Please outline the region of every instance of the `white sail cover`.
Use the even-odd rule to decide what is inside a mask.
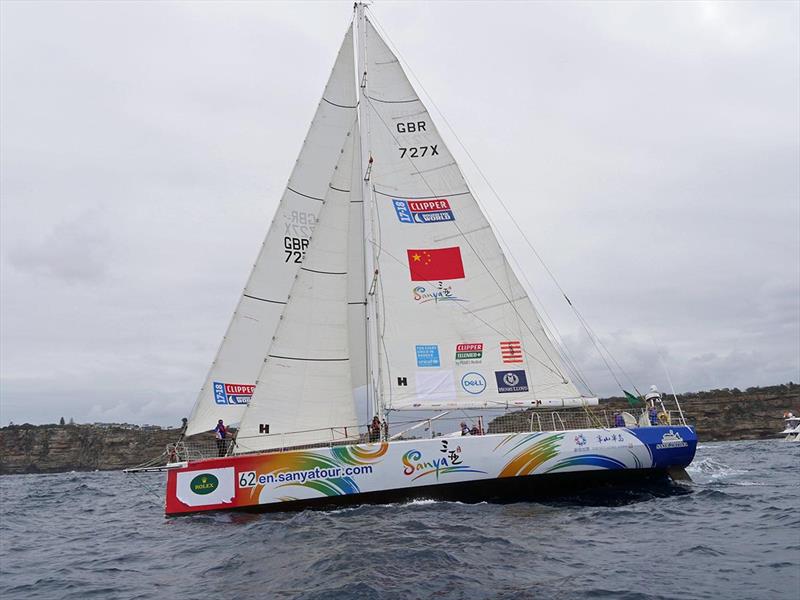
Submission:
[[[569,379],[527,295],[504,256],[494,234],[468,188],[459,169],[393,53],[367,19],[366,28],[366,90],[359,101],[367,112],[370,148],[366,148],[374,160],[370,181],[379,223],[378,256],[380,279],[381,388],[385,406],[391,409],[434,409],[452,407],[493,407],[580,404],[580,394]]]
[[[253,392],[255,381],[263,363],[296,273],[301,264],[325,197],[345,139],[356,118],[356,98],[353,63],[353,30],[351,25],[347,32],[304,143],[267,235],[233,316],[192,411],[186,433],[191,435],[212,429],[220,418],[227,424],[239,422]]]
[[[354,135],[349,133],[303,263],[297,274],[249,405],[243,416],[237,437],[236,453],[356,438],[358,434],[351,379],[348,319],[348,280],[350,212],[350,186]]]

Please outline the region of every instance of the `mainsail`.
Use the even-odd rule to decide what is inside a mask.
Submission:
[[[241,419],[253,392],[256,378],[262,366],[289,292],[306,250],[347,134],[351,129],[356,116],[356,97],[353,72],[353,26],[346,33],[335,63],[298,158],[271,225],[219,349],[203,385],[190,417],[186,434],[191,435],[212,429],[219,418],[228,423],[236,423]]]
[[[378,237],[373,240],[380,276],[381,389],[384,406],[394,410],[457,407],[499,407],[580,404],[580,394],[568,378],[532,304],[505,257],[490,226],[469,189],[455,161],[397,59],[370,22],[365,18],[366,76],[360,101],[370,126],[368,152],[373,161],[370,184],[379,227]]]

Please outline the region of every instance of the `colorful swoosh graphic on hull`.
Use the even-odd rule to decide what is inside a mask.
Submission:
[[[557,434],[544,437],[517,455],[503,467],[498,476],[501,477],[509,477],[529,475],[537,468],[545,462],[558,455],[559,451],[559,443],[563,438],[565,434]],[[535,434],[515,445],[512,450],[518,447],[524,442],[538,437],[542,434]]]
[[[569,467],[584,466],[598,467],[604,469],[625,469],[626,465],[621,461],[609,457],[596,454],[586,454],[567,458],[560,461],[544,472],[548,473]]]

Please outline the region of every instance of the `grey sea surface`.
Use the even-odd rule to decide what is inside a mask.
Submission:
[[[569,497],[557,502],[472,505],[433,501],[278,514],[215,513],[173,518],[163,517],[163,474],[134,475],[106,472],[1,477],[2,517],[0,524],[0,599],[293,598],[303,599],[440,598],[444,599],[585,598],[643,599],[708,598],[800,599],[800,445],[777,441],[702,443],[689,470],[694,483],[632,488]]]

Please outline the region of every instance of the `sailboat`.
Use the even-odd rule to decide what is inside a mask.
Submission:
[[[358,2],[304,143],[256,261],[186,426],[186,440],[175,447],[167,479],[166,514],[171,515],[222,509],[275,510],[424,498],[476,501],[528,497],[560,488],[657,476],[690,464],[698,438],[681,416],[667,423],[625,427],[605,422],[589,408],[599,401],[580,393],[455,160],[397,58],[367,14],[365,5]],[[477,427],[434,434],[438,419],[464,410],[518,410],[515,428]],[[233,443],[223,440],[204,455],[188,452],[193,436],[213,430],[220,421],[239,426]],[[387,424],[393,415],[433,413],[421,421],[425,426],[392,434]],[[355,404],[361,393],[375,418],[371,426],[359,421]]]

